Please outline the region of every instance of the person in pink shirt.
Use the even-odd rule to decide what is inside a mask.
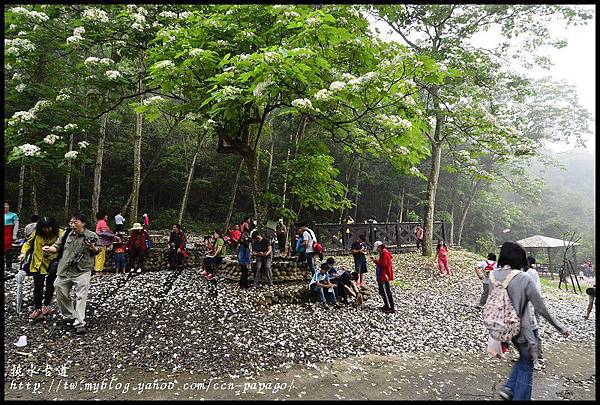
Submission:
[[[147,227],[149,224],[149,217],[147,213],[144,213],[143,216],[143,223],[144,221],[143,225],[145,225]]]
[[[100,237],[97,245],[101,247],[99,252],[95,258],[95,268],[96,274],[101,275],[104,268],[105,263],[107,246],[112,244],[114,236],[111,231],[107,223],[108,219],[108,212],[102,212],[97,214],[96,234]]]
[[[447,276],[454,275],[449,268],[448,263],[448,252],[449,252],[448,248],[443,240],[438,240],[438,244],[436,248],[436,252],[434,258],[434,263],[437,257],[438,262],[438,266],[440,271],[442,275]]]

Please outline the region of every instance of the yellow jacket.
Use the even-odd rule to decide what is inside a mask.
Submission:
[[[47,270],[51,261],[57,257],[57,254],[44,255],[42,248],[44,246],[52,246],[56,241],[59,238],[63,235],[64,231],[60,228],[58,236],[53,235],[47,238],[41,235],[36,238],[36,231],[33,231],[22,247],[21,252],[26,255],[33,243],[33,250],[30,262],[30,272],[38,272],[43,275],[47,275]]]

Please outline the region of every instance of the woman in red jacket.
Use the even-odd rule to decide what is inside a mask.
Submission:
[[[448,248],[443,240],[439,240],[436,248],[436,252],[434,256],[434,264],[437,257],[439,270],[442,276],[452,276],[453,274],[448,265],[448,252],[449,252]]]
[[[379,289],[379,293],[383,299],[384,305],[381,309],[385,314],[395,313],[393,298],[391,293],[390,282],[394,279],[392,259],[391,253],[387,250],[385,245],[382,242],[378,241],[374,243],[374,248],[379,254],[379,259],[371,258],[374,264],[378,266],[377,279]]]

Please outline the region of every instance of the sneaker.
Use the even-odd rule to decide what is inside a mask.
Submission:
[[[395,312],[395,310],[393,309],[386,309],[382,311],[386,314],[394,314]]]
[[[520,359],[517,357],[515,357],[511,359],[511,363],[512,361],[513,363],[518,361]]]
[[[483,309],[483,306],[481,304],[477,304],[476,303],[475,308],[482,309]]]
[[[53,311],[51,307],[47,306],[43,306],[42,311],[43,315],[52,315],[53,313]]]
[[[215,278],[215,276],[211,274],[208,274],[206,277],[207,280],[214,280]]]
[[[205,277],[209,274],[207,271],[204,271],[200,274]]]
[[[29,315],[30,319],[42,319],[44,315],[42,309],[36,309]]]
[[[511,401],[513,396],[512,391],[508,388],[504,386],[502,386],[497,392],[498,395],[504,400]]]
[[[535,369],[533,370],[539,371],[543,369],[544,368],[543,364],[538,361],[536,363],[535,361],[533,368]]]
[[[75,329],[75,333],[78,335],[82,335],[86,333],[87,331],[85,327],[86,326],[76,326]]]
[[[130,273],[136,272],[135,271],[135,269],[133,268],[131,268]]]

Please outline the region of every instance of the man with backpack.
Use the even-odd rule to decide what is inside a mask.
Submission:
[[[483,291],[479,303],[475,306],[481,309],[485,304],[488,298],[489,292],[489,273],[496,268],[496,255],[493,253],[489,253],[487,257],[484,261],[478,263],[475,268],[475,271],[478,277],[482,282],[483,287]]]
[[[531,302],[536,313],[543,317],[555,328],[566,337],[570,335],[570,331],[551,316],[533,282],[522,270],[528,267],[528,262],[526,253],[522,246],[515,242],[505,242],[501,248],[498,267],[490,272],[490,294],[483,311],[483,322],[489,332],[490,340],[503,343],[511,341],[519,352],[519,360],[514,364],[510,375],[506,384],[499,389],[497,393],[503,400],[530,400],[532,391],[534,363],[538,357],[538,342],[533,331],[534,327],[531,321],[531,307],[527,304]]]
[[[63,324],[74,326],[76,334],[86,334],[85,313],[91,275],[94,269],[95,257],[101,249],[97,246],[98,237],[95,233],[85,228],[86,218],[83,214],[77,213],[71,216],[70,222],[71,232],[60,238],[51,246],[42,246],[42,251],[47,254],[59,253],[60,261],[58,262],[57,275],[54,285],[56,293],[57,304],[63,316]],[[72,288],[75,294],[75,300],[72,300],[70,294]]]
[[[304,247],[305,247],[305,255],[306,261],[311,272],[311,274],[315,274],[314,261],[314,256],[316,252],[315,249],[315,244],[317,244],[317,240],[315,235],[313,231],[305,224],[301,224],[301,229]],[[321,253],[322,256],[322,250]]]

